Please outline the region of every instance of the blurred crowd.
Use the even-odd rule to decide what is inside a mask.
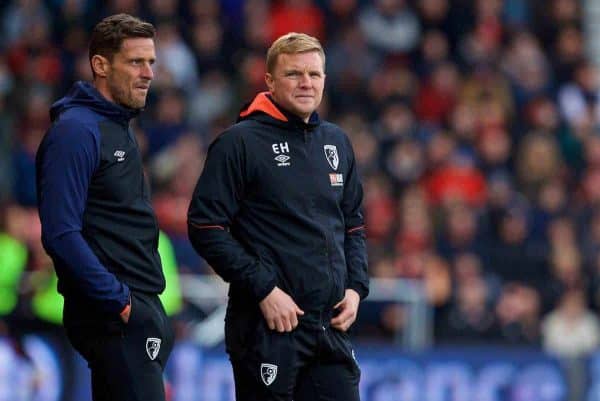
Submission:
[[[157,29],[155,78],[146,110],[133,125],[143,152],[160,226],[172,242],[180,272],[210,275],[210,268],[196,255],[187,240],[186,217],[188,203],[211,140],[235,120],[239,108],[264,89],[265,53],[272,40],[289,31],[302,31],[320,38],[326,50],[326,94],[319,114],[343,127],[353,142],[365,189],[365,209],[371,276],[381,278],[408,278],[422,281],[435,316],[435,343],[490,343],[542,345],[561,355],[581,355],[600,343],[600,74],[586,55],[581,3],[574,0],[132,0],[9,0],[0,6],[0,249],[0,263],[24,263],[29,280],[0,279],[0,292],[18,285],[21,300],[30,295],[52,268],[41,246],[36,204],[34,160],[36,149],[49,123],[48,108],[75,80],[91,80],[87,49],[88,32],[101,17],[124,11],[154,23]],[[357,330],[364,335],[387,337],[407,324],[402,305],[365,305]],[[26,304],[20,301],[11,313],[28,313]]]

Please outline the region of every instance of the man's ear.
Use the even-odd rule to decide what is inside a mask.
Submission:
[[[108,73],[110,68],[110,64],[108,59],[100,55],[94,55],[91,60],[91,65],[92,69],[96,76],[106,77]]]
[[[270,92],[273,92],[274,86],[274,81],[273,77],[269,72],[265,73],[265,82]]]

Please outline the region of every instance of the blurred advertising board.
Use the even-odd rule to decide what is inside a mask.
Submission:
[[[471,347],[456,347],[438,348],[413,354],[404,352],[393,347],[362,344],[356,348],[356,356],[362,371],[360,392],[362,401],[569,401],[569,374],[561,363],[539,351],[527,348]],[[71,351],[66,342],[32,335],[24,338],[18,348],[6,338],[0,338],[0,401],[89,401],[89,375],[85,362]],[[234,390],[230,366],[223,349],[204,349],[189,343],[179,343],[174,349],[166,373],[172,391],[173,401],[234,401]],[[600,401],[600,354],[590,357],[586,365],[586,401]]]

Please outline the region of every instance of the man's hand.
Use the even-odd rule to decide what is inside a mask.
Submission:
[[[354,289],[346,289],[344,298],[334,306],[334,309],[339,309],[339,314],[331,320],[331,326],[334,328],[344,332],[347,331],[354,322],[356,318],[360,301],[360,296]]]
[[[280,332],[289,332],[296,328],[298,324],[298,315],[302,316],[304,313],[297,305],[291,297],[276,286],[259,304],[262,313],[270,329]]]
[[[131,300],[130,303],[126,305],[124,309],[120,312],[120,316],[121,320],[125,323],[128,323],[131,311]]]

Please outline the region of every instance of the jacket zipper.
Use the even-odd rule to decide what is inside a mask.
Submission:
[[[332,303],[332,300],[335,294],[335,287],[334,278],[332,270],[333,270],[332,256],[328,236],[326,231],[321,229],[321,233],[325,242],[325,256],[327,260],[327,273],[329,278],[330,286],[330,293],[326,303],[325,307],[329,307]],[[306,128],[303,130],[303,134],[305,145],[305,149],[308,161],[312,167],[313,165],[308,147],[308,140],[309,136]],[[315,178],[315,174],[311,174],[312,179],[315,186],[317,189],[318,185]],[[324,329],[328,322],[320,322]],[[312,208],[314,209],[315,206],[313,202]]]
[[[326,232],[323,232],[326,247],[325,254],[327,258],[328,268],[328,274],[330,279],[331,287],[329,296],[328,301],[326,306],[328,307],[334,303],[335,288],[336,286],[334,281],[333,270],[332,253],[330,249],[330,243]]]
[[[142,157],[138,144],[132,131],[130,127],[128,127],[127,130],[129,140],[135,145],[135,149],[138,154],[141,165],[141,193],[142,199],[146,202],[149,207],[150,213],[152,217],[155,228],[155,234],[153,252],[157,253],[159,236],[159,229],[158,220],[155,213],[150,200],[150,194],[145,194],[145,188],[146,178],[144,172]]]

